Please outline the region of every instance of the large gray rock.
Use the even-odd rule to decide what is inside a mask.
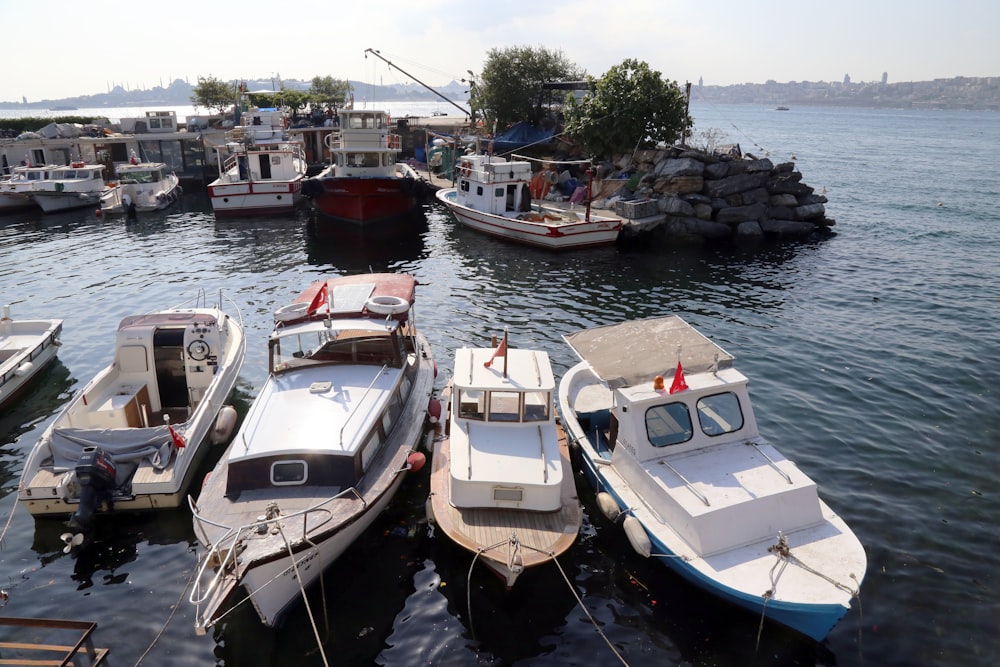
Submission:
[[[745,173],[729,176],[726,178],[716,181],[705,181],[704,194],[714,198],[717,197],[725,197],[732,194],[743,192],[764,186],[767,183],[768,175],[765,171],[752,174]]]
[[[661,160],[656,166],[654,175],[658,178],[671,178],[683,176],[702,176],[706,166],[701,162],[692,158],[680,158],[676,159]]]

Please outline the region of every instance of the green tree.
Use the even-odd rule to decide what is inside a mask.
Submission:
[[[597,157],[606,158],[614,154],[633,150],[637,147],[651,147],[662,141],[671,145],[688,130],[692,123],[687,111],[685,95],[676,82],[663,79],[658,71],[651,70],[647,63],[627,58],[620,64],[613,67],[599,79],[590,78],[591,92],[579,101],[571,97],[567,98],[565,132]]]
[[[328,75],[323,77],[317,76],[312,79],[309,91],[310,101],[319,106],[328,106],[334,108],[342,107],[350,95],[350,86],[349,81],[336,79]]]
[[[197,85],[193,90],[193,94],[190,99],[194,105],[216,110],[220,114],[224,114],[230,106],[237,102],[238,92],[235,84],[210,77],[204,78],[199,76]]]
[[[540,120],[542,113],[540,102],[543,83],[553,81],[579,80],[586,72],[567,59],[561,51],[552,51],[542,47],[511,47],[503,49],[494,48],[489,51],[481,73],[471,89],[470,105],[476,116],[483,119],[488,127],[496,126],[500,131],[522,120]]]
[[[272,107],[290,110],[294,114],[309,104],[312,99],[311,95],[304,91],[283,88],[279,91],[258,93],[248,93],[247,96],[251,105],[258,107]]]

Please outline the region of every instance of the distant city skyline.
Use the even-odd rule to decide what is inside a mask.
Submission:
[[[66,20],[49,21],[30,3],[0,2],[0,23],[8,27],[3,41],[11,63],[0,80],[0,101],[59,99],[106,92],[116,84],[128,89],[150,89],[181,78],[195,85],[200,76],[226,80],[274,78],[307,80],[325,75],[382,85],[411,82],[408,76],[363,52],[371,47],[414,76],[434,87],[477,74],[491,49],[525,46],[553,49],[597,77],[629,57],[646,62],[667,79],[709,85],[804,81],[880,81],[885,72],[889,83],[1000,75],[1000,52],[992,32],[1000,22],[1000,4],[992,0],[955,0],[947,5],[886,0],[877,3],[854,0],[824,4],[774,0],[752,3],[730,0],[696,4],[683,0],[636,0],[623,6],[597,0],[549,1],[509,0],[499,12],[493,3],[445,0],[380,5],[377,13],[366,3],[340,3],[324,8],[282,6],[255,0],[245,0],[237,7],[176,0],[140,22],[118,2],[94,0],[84,5],[57,0],[45,4],[43,11],[66,15]],[[250,27],[277,26],[248,38],[232,33],[230,17],[249,22]]]

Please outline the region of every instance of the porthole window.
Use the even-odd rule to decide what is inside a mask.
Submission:
[[[273,486],[298,485],[305,484],[308,476],[308,464],[303,460],[285,460],[272,463],[270,474],[271,482]]]

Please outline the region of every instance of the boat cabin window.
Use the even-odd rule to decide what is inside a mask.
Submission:
[[[693,435],[692,421],[686,405],[681,402],[657,405],[646,410],[645,419],[647,438],[654,447],[661,447],[683,443],[691,439]]]
[[[481,390],[461,390],[459,393],[459,408],[458,417],[479,420],[485,420],[485,392]]]
[[[320,332],[283,336],[272,343],[272,367],[276,373],[289,368],[321,363],[388,365],[394,367],[399,367],[401,363],[395,336],[387,333],[374,332],[369,330],[345,330],[333,332],[324,330]]]
[[[550,393],[539,391],[529,391],[524,393],[524,417],[523,421],[527,422],[536,421],[549,421],[550,399]]]
[[[489,421],[500,422],[519,422],[520,392],[504,391],[493,391],[489,393]]]
[[[734,393],[729,392],[705,397],[699,400],[697,404],[697,410],[702,431],[707,435],[714,436],[733,432],[742,428],[744,421],[738,398]]]
[[[295,485],[305,484],[308,478],[308,467],[306,462],[302,460],[284,460],[272,462],[270,474],[271,483],[276,486]]]

